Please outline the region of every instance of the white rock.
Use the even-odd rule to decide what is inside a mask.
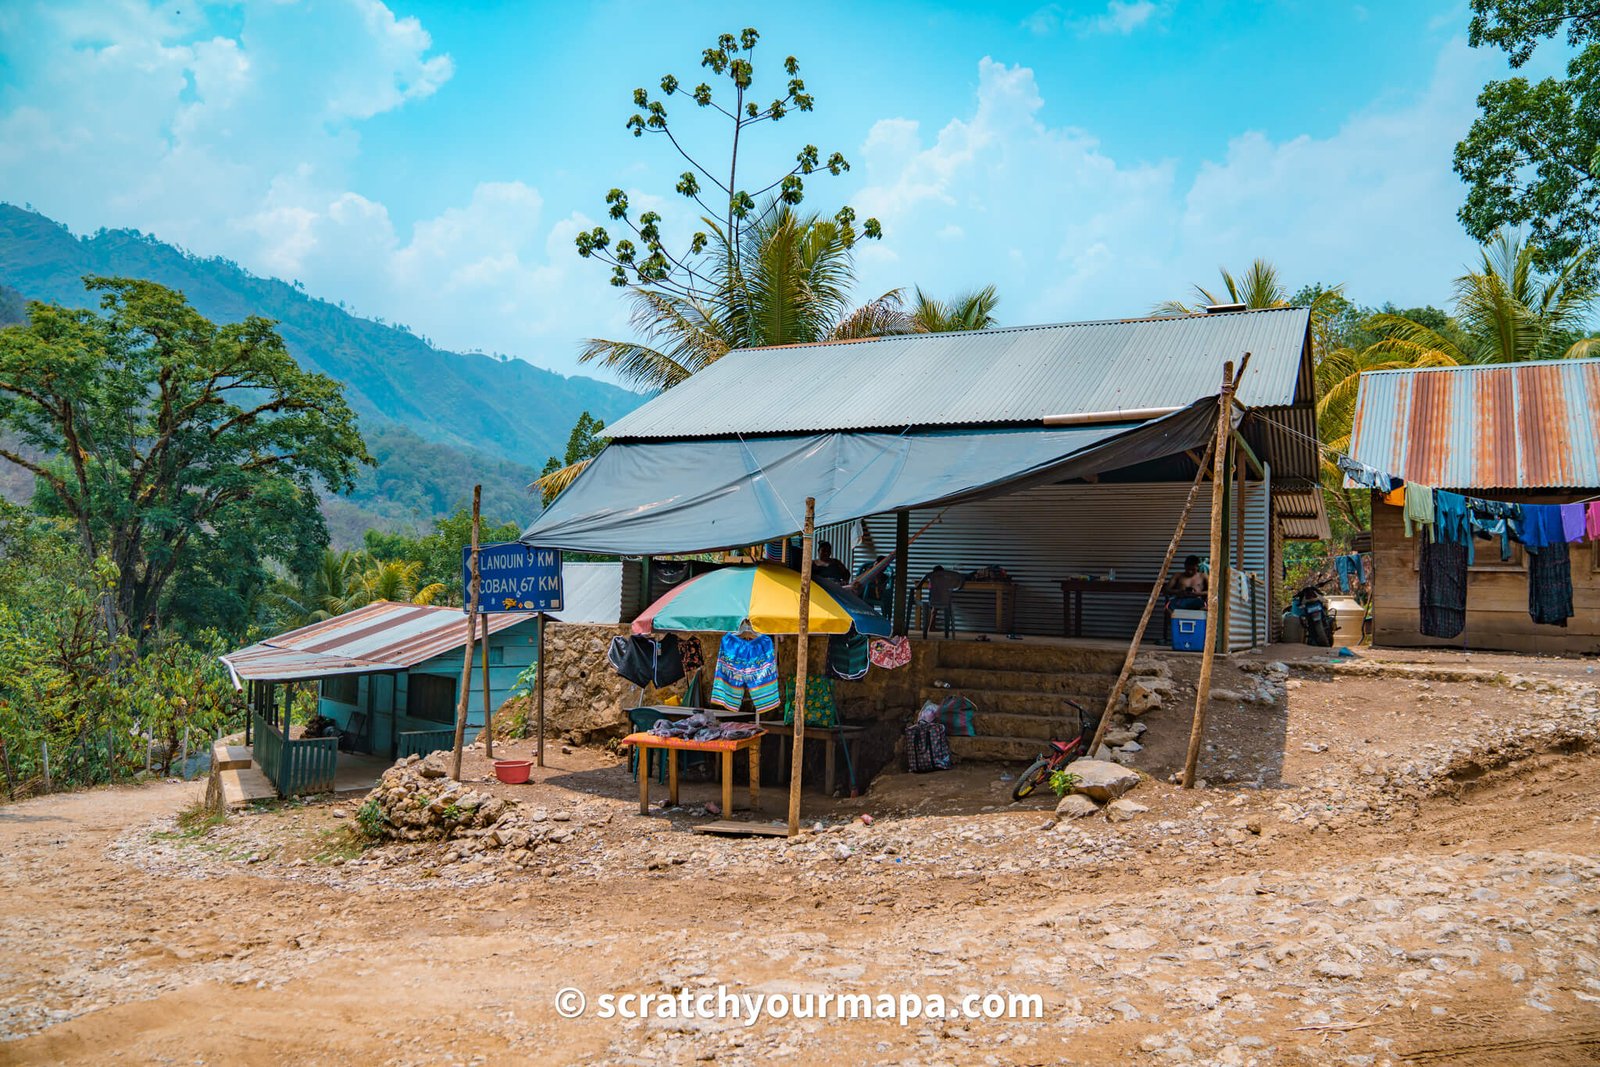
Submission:
[[[1091,798],[1085,795],[1077,793],[1070,793],[1060,799],[1055,810],[1056,819],[1070,819],[1087,817],[1098,813],[1099,808]]]
[[[1105,809],[1108,819],[1113,822],[1129,821],[1139,814],[1150,811],[1149,807],[1124,798],[1119,798],[1110,802]]]
[[[1073,787],[1073,792],[1085,795],[1094,800],[1109,801],[1119,797],[1138,785],[1139,777],[1137,773],[1115,763],[1097,759],[1080,759],[1069,764],[1067,770],[1079,779]]]

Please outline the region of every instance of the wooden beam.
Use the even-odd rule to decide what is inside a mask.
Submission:
[[[907,509],[896,512],[895,543],[896,571],[893,584],[893,633],[904,637],[909,631],[908,576],[909,572],[910,518]]]
[[[790,790],[788,814],[788,837],[796,837],[799,833],[804,746],[804,734],[809,658],[809,611],[812,589],[813,547],[815,498],[807,497],[805,507],[805,516],[802,537],[802,555],[797,628],[797,655],[792,722],[792,745],[790,763]],[[724,793],[730,788],[730,783],[724,782]],[[728,814],[725,804],[724,817]]]
[[[481,661],[483,678],[482,685],[485,726],[485,754],[488,759],[494,759],[493,740],[494,728],[491,701],[489,644],[490,632],[488,613],[480,611],[482,644]]]
[[[1127,683],[1144,634],[1166,582],[1167,573],[1173,561],[1203,480],[1204,467],[1202,463],[1192,484],[1149,597],[1145,606],[1120,672],[1106,703],[1105,708],[1085,754],[1092,758],[1100,745],[1116,706]],[[1213,446],[1208,445],[1206,452],[1207,456]]]
[[[1223,495],[1226,480],[1224,468],[1227,462],[1227,435],[1231,427],[1231,403],[1235,385],[1232,361],[1224,364],[1213,457],[1213,478],[1210,520],[1210,553],[1213,560],[1221,558],[1224,520]],[[1215,641],[1210,639],[1203,643],[1201,667],[1197,685],[1195,709],[1182,780],[1183,788],[1192,788],[1203,735],[1215,659]],[[1219,618],[1218,606],[1221,589],[1214,572],[1208,584],[1207,607],[1208,626]]]

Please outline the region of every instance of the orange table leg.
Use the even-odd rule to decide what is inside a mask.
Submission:
[[[645,815],[649,814],[649,784],[650,774],[649,761],[650,747],[643,745],[636,745],[638,756],[637,764],[640,793],[640,814]]]
[[[733,765],[733,750],[723,750],[721,759],[722,781],[722,803],[723,817],[727,818],[731,813],[732,809]]]
[[[666,747],[663,751],[663,757],[668,761],[669,795],[670,803],[674,806],[678,805],[679,793],[679,761],[677,751]]]

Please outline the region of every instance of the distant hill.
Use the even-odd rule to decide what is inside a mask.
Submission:
[[[420,525],[469,501],[472,483],[484,482],[486,513],[502,520],[528,520],[539,505],[524,489],[549,456],[563,453],[571,427],[584,409],[608,423],[642,403],[643,396],[590,378],[557,374],[521,360],[440,350],[403,328],[361,318],[279,280],[259,278],[226,259],[203,259],[133,230],[103,230],[82,239],[43,215],[0,202],[0,324],[18,316],[17,297],[79,307],[95,306],[82,284],[83,275],[116,275],[149,279],[183,292],[198,311],[217,322],[233,322],[255,313],[275,320],[286,343],[301,365],[341,380],[379,468],[366,474],[351,497],[328,500],[325,506],[337,543],[347,543],[367,525],[391,528]]]

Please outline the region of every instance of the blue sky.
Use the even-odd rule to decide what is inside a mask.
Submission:
[[[603,216],[605,190],[618,185],[685,227],[691,218],[670,189],[682,165],[659,138],[632,139],[624,129],[632,89],[672,71],[693,85],[704,45],[751,22],[772,87],[783,55],[797,55],[817,110],[759,130],[754,162],[785,160],[804,142],[843,152],[855,165],[846,177],[812,179],[806,206],[831,213],[843,201],[882,219],[887,237],[860,253],[860,296],[914,284],[939,294],[995,282],[1006,324],[1135,315],[1259,254],[1275,262],[1290,282],[1342,282],[1358,302],[1441,303],[1474,250],[1453,217],[1463,194],[1449,163],[1484,81],[1505,73],[1500,56],[1465,46],[1466,4],[1146,0],[1006,4],[816,3],[773,5],[752,19],[752,5],[271,0],[239,4],[44,1],[0,3],[0,199],[32,205],[81,232],[123,225],[305,285],[310,292],[413,327],[448,348],[502,351],[571,372],[581,337],[627,333],[625,307],[599,267],[572,252],[572,234]],[[713,153],[719,136],[691,106],[674,113]],[[1534,74],[1561,60],[1541,53]]]

